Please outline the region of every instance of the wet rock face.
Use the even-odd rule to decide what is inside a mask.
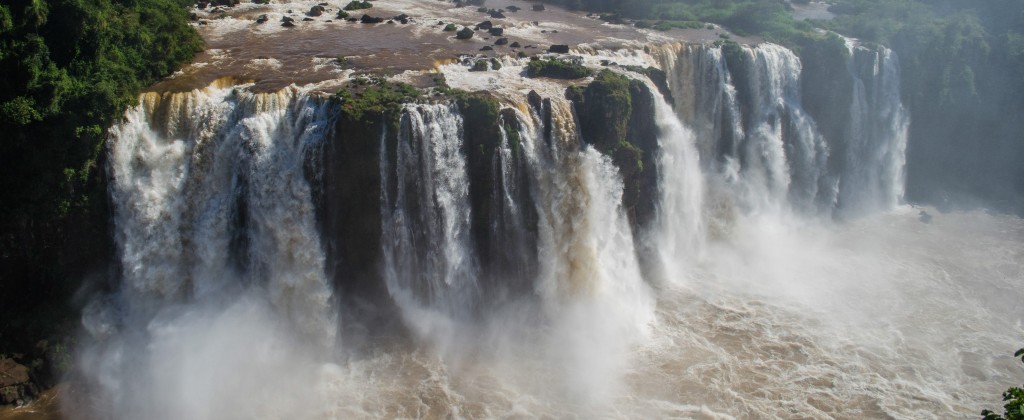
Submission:
[[[361,23],[368,24],[375,24],[384,22],[384,19],[380,17],[373,17],[365,14],[360,19]]]
[[[20,406],[29,401],[38,394],[38,390],[32,382],[28,372],[28,368],[15,362],[13,359],[2,359],[0,362],[0,405],[13,404]]]
[[[557,44],[555,45],[551,45],[548,50],[549,52],[566,54],[570,51],[568,45],[561,44]]]

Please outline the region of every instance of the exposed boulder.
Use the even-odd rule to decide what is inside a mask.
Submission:
[[[570,50],[568,45],[562,44],[554,44],[556,45],[551,45],[548,50],[548,52],[555,53],[561,53],[565,54],[569,53]]]
[[[503,34],[503,28],[499,27],[493,27],[488,30],[488,31],[491,35],[496,36],[502,36]]]
[[[522,9],[518,6],[512,5],[505,7],[505,9],[511,12],[517,12]]]
[[[493,23],[490,21],[483,21],[476,25],[476,29],[479,30],[489,30],[493,28]]]
[[[505,45],[509,43],[509,42],[508,38],[500,38],[495,41],[494,45]]]
[[[502,19],[507,17],[502,13],[502,11],[501,10],[493,9],[492,8],[489,12],[490,17],[496,19]]]
[[[527,94],[527,103],[539,114],[541,113],[543,99],[536,91],[532,90]]]
[[[488,70],[487,61],[485,60],[477,60],[470,69],[469,71],[473,72],[486,71]]]
[[[361,17],[360,22],[366,24],[375,24],[384,22],[384,19],[380,17],[373,17],[366,14],[365,14]]]
[[[309,17],[306,17],[301,20],[306,21],[312,21],[315,20]]]
[[[462,28],[464,29],[458,31],[456,34],[456,38],[459,39],[463,39],[463,40],[472,38],[475,32],[471,29],[467,27]]]
[[[521,44],[518,42],[512,42],[509,46],[512,48],[517,48],[521,47]]]
[[[545,10],[545,6],[542,4],[537,3],[539,4],[533,4],[532,9],[534,11],[543,11]]]
[[[402,24],[408,24],[410,19],[410,17],[406,14],[402,13],[402,14],[396,16],[392,18],[392,19],[401,23]]]
[[[492,51],[493,49],[493,47],[488,45],[480,48],[481,51]]]
[[[318,4],[311,7],[311,8],[307,13],[308,16],[314,17],[318,17],[322,15],[326,10],[326,8],[325,7]]]
[[[258,24],[261,24],[266,23],[269,19],[269,17],[265,14],[258,16],[257,19],[254,21]]]
[[[16,362],[12,359],[0,359],[0,405],[9,404],[22,405],[38,395],[38,389],[30,378],[28,368]]]

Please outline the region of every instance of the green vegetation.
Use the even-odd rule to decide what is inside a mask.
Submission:
[[[1002,394],[1004,403],[1004,415],[999,415],[987,409],[982,411],[983,420],[1024,420],[1024,388],[1014,386],[1009,388]],[[1024,348],[1015,351],[1014,357],[1020,357],[1023,364],[1024,362]]]
[[[403,103],[413,102],[422,96],[422,92],[414,86],[404,83],[388,81],[382,78],[367,78],[363,77],[350,82],[335,95],[340,102],[342,111],[353,120],[360,120],[372,123],[378,117],[385,114],[396,115]]]
[[[653,29],[661,31],[665,31],[670,30],[675,28],[686,29],[699,29],[703,28],[705,24],[703,22],[695,21],[672,21],[662,20],[664,21],[659,21],[653,25]]]
[[[484,59],[482,59],[474,62],[473,66],[470,69],[470,71],[487,71],[488,69],[488,61]]]
[[[187,0],[13,0],[0,3],[0,110],[0,155],[4,158],[0,170],[0,353],[32,353],[37,341],[59,330],[75,315],[69,300],[87,272],[104,267],[112,248],[108,227],[109,213],[102,164],[106,129],[135,104],[141,89],[176,70],[202,48],[202,40],[188,24]]]
[[[562,79],[577,79],[593,75],[593,71],[585,66],[567,61],[552,58],[547,60],[537,59],[529,62],[527,68],[527,76],[532,78],[539,77],[544,77]]]
[[[632,80],[624,75],[605,69],[598,73],[590,84],[585,87],[573,86],[567,89],[565,96],[573,102],[579,122],[581,138],[603,154],[610,157],[623,178],[623,204],[632,223],[637,226],[650,220],[653,213],[657,184],[656,156],[658,131],[651,118],[654,113],[654,102],[646,85],[638,80]],[[647,69],[635,68],[642,71]]]
[[[353,0],[344,6],[343,10],[350,11],[355,10],[368,9],[373,7],[372,3],[366,0],[362,1],[358,0]]]
[[[446,25],[445,26],[443,29],[444,32],[452,32],[457,30],[457,26],[454,24],[450,23]]]
[[[344,19],[349,17],[350,15],[349,13],[344,10],[339,10],[336,16],[337,19]]]

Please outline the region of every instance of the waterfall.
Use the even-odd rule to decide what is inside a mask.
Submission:
[[[217,86],[185,93],[148,94],[110,131],[109,170],[120,268],[119,289],[88,306],[83,321],[99,342],[83,353],[86,376],[102,387],[100,408],[122,418],[339,417],[502,417],[499,406],[523,413],[566,417],[584,407],[628,409],[630,404],[647,405],[638,415],[661,417],[703,410],[675,406],[679,397],[740,395],[749,408],[780,395],[778,388],[754,398],[744,389],[750,377],[771,382],[793,362],[832,374],[848,367],[829,358],[834,334],[812,335],[832,327],[830,317],[808,326],[792,320],[853,313],[843,292],[870,297],[890,283],[861,279],[859,269],[887,280],[903,267],[875,267],[834,244],[861,234],[832,218],[858,224],[857,216],[894,209],[901,199],[908,118],[899,100],[898,61],[890,51],[850,45],[848,115],[839,131],[811,108],[800,57],[785,48],[767,43],[755,46],[668,44],[606,56],[594,49],[580,63],[600,62],[627,79],[623,136],[598,149],[579,127],[588,106],[569,101],[565,81],[521,77],[527,59],[505,58],[501,69],[473,72],[456,63],[441,66],[453,90],[484,83],[491,91],[429,96],[354,117],[347,96],[329,97],[293,87],[257,94],[253,85]],[[660,72],[631,66],[637,62],[661,67],[672,96],[662,96]],[[673,400],[649,389],[680,380],[699,384],[667,389]],[[767,403],[749,413],[778,413]],[[902,326],[898,307],[887,322]],[[585,91],[589,78],[571,82]],[[476,113],[478,104],[497,107]],[[882,357],[858,347],[865,357]],[[319,407],[350,404],[333,411]]]
[[[691,260],[700,252],[705,237],[704,214],[704,179],[698,152],[695,145],[696,135],[682,123],[671,107],[652,84],[648,82],[648,89],[654,100],[655,120],[659,132],[658,143],[661,150],[658,163],[660,169],[659,190],[660,199],[657,211],[654,231],[649,233],[653,242],[647,252],[657,252],[662,278],[668,281],[686,271],[679,265]]]
[[[899,65],[897,56],[889,49],[882,47],[871,49],[859,46],[852,40],[847,40],[847,46],[852,56],[847,69],[853,82],[852,100],[845,144],[846,150],[839,188],[839,201],[843,216],[854,216],[893,207],[903,199],[905,155],[908,138],[909,116],[900,99]]]
[[[704,167],[715,175],[710,180],[716,190],[731,190],[729,195],[712,202],[733,202],[748,212],[795,212],[846,217],[892,208],[901,200],[908,119],[899,97],[898,61],[892,52],[883,48],[876,50],[850,46],[854,58],[848,68],[853,84],[847,129],[841,137],[828,138],[820,132],[813,118],[802,106],[801,76],[802,66],[798,56],[782,47],[768,43],[750,47],[709,46],[665,46],[654,51],[659,64],[673,73],[667,78],[675,100],[676,112],[695,132]]]
[[[110,145],[111,192],[117,229],[115,235],[121,260],[124,291],[129,309],[145,318],[167,305],[239,290],[252,285],[266,288],[273,303],[300,329],[325,344],[333,343],[336,321],[330,304],[331,290],[324,271],[324,254],[319,240],[309,186],[303,171],[307,155],[315,153],[331,124],[334,109],[323,101],[288,90],[264,94],[226,88],[209,88],[186,93],[144,95],[142,103],[127,114],[125,123],[112,127]]]
[[[382,138],[381,163],[384,278],[392,295],[403,306],[413,305],[451,315],[468,316],[474,309],[481,291],[478,282],[479,274],[470,235],[470,212],[467,165],[463,149],[462,118],[455,103],[428,105],[405,105],[402,111],[394,164],[387,162],[388,152],[386,142]],[[391,167],[395,171],[394,186],[389,185]]]

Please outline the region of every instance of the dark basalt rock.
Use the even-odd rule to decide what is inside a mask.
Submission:
[[[321,16],[326,10],[327,9],[323,6],[319,5],[313,5],[310,10],[306,13],[308,16],[317,17]]]
[[[463,39],[463,40],[472,38],[475,32],[471,29],[467,27],[462,28],[464,29],[458,31],[456,34],[456,38],[459,39]]]
[[[518,42],[512,42],[509,46],[512,48],[517,48],[521,47],[521,44]]]
[[[12,359],[0,359],[0,405],[12,404],[20,406],[30,401],[38,395],[38,389],[31,380],[28,368],[22,365],[17,363]]]
[[[360,22],[366,24],[376,24],[384,22],[384,19],[380,17],[373,17],[366,14],[365,14],[360,18]]]
[[[508,38],[499,38],[499,39],[495,41],[494,45],[505,45],[509,43],[509,42]]]
[[[570,50],[568,45],[562,44],[554,44],[556,45],[551,45],[548,50],[548,52],[555,53],[561,53],[565,54],[569,53]]]
[[[346,19],[346,21],[351,22],[356,22],[359,20],[353,17],[350,17]]]
[[[479,30],[489,30],[493,28],[493,23],[490,21],[483,21],[476,25],[476,29]]]
[[[653,97],[645,84],[608,70],[603,70],[590,85],[584,88],[570,87],[565,94],[571,99],[579,119],[581,138],[612,159],[613,163],[618,167],[623,178],[623,205],[633,226],[643,228],[652,220],[656,206],[655,202],[658,172],[656,155],[658,130],[651,116],[654,112]]]
[[[484,46],[479,49],[482,51],[492,51],[494,48],[491,46]]]
[[[302,19],[304,20],[302,21],[312,21],[315,20],[309,17],[307,17]]]
[[[532,10],[535,11],[543,11],[545,10],[545,6],[542,4],[535,4],[532,6]]]
[[[282,23],[294,22],[294,19],[288,16],[283,16],[281,20]]]
[[[532,90],[527,94],[527,103],[533,108],[536,113],[540,114],[542,108],[542,103],[543,99],[536,91]]]
[[[511,12],[517,12],[522,9],[518,6],[512,5],[505,7],[505,9]]]
[[[488,31],[491,35],[495,36],[499,36],[503,35],[503,28],[499,27],[493,27],[488,30]]]
[[[404,25],[409,23],[410,17],[407,15],[403,13],[392,18],[394,20],[399,22]]]
[[[292,21],[283,22],[281,26],[291,28],[296,26]]]
[[[496,19],[502,19],[507,17],[501,12],[502,11],[495,9],[493,9],[489,11],[489,13],[490,17]]]
[[[268,21],[269,19],[269,17],[265,14],[263,14],[258,17],[255,22],[258,24],[262,24]]]

